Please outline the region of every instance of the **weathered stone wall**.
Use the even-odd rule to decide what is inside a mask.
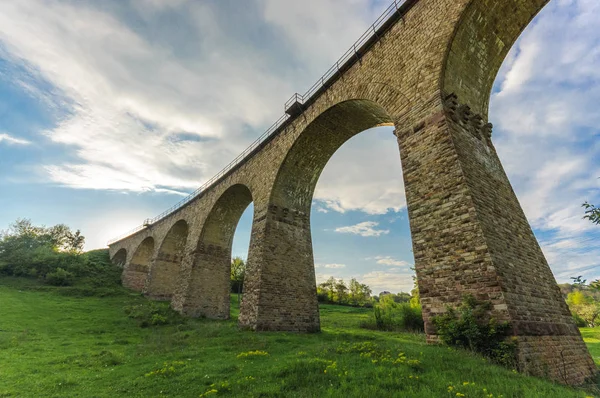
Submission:
[[[155,297],[172,297],[172,307],[187,314],[227,318],[226,288],[234,229],[243,210],[251,200],[255,207],[242,306],[239,321],[241,326],[259,330],[319,331],[310,223],[310,205],[314,188],[323,167],[338,147],[358,132],[383,123],[394,123],[402,160],[417,273],[428,339],[435,342],[437,336],[430,319],[450,305],[456,305],[466,292],[494,303],[494,316],[510,322],[519,343],[520,369],[575,385],[594,373],[593,363],[571,319],[551,273],[502,168],[491,141],[491,126],[487,124],[487,109],[491,85],[507,51],[546,0],[410,0],[400,19],[356,62],[305,107],[304,111],[242,164],[183,208],[145,229],[110,246],[112,256],[122,249],[134,254],[146,238],[151,237],[156,241],[150,260],[151,268],[144,288]],[[177,221],[185,222],[189,229],[175,238],[170,231]],[[134,275],[125,264],[124,284]],[[165,272],[168,261],[175,264]]]
[[[517,337],[520,369],[531,374],[550,377],[562,382],[579,384],[595,372],[595,366],[582,340],[548,266],[506,177],[491,141],[491,126],[450,95],[438,110],[425,120],[412,128],[397,132],[402,156],[416,267],[427,334],[430,341],[437,340],[431,317],[444,311],[447,305],[458,305],[465,294],[471,294],[481,300],[491,301],[494,306],[493,314],[497,319],[510,322],[513,335]],[[436,177],[428,180],[423,176],[430,172]]]
[[[194,257],[186,293],[182,296],[182,313],[193,316],[202,316],[219,319],[228,319],[230,315],[230,282],[232,242],[236,227],[242,214],[252,201],[252,197],[248,188],[240,184],[236,184],[229,188],[218,200],[204,224],[203,230]]]
[[[122,282],[124,286],[133,290],[141,292],[143,290],[151,264],[153,260],[154,246],[154,239],[151,237],[147,237],[136,247],[132,248],[132,250],[119,249],[117,253],[124,251],[134,253],[130,261],[126,261],[122,275]],[[117,255],[110,257],[114,260]]]
[[[170,300],[178,284],[179,272],[180,266],[187,241],[188,231],[188,225],[185,220],[180,220],[171,228],[164,239],[163,239],[148,275],[147,281],[145,285],[144,292],[149,298],[156,300]]]

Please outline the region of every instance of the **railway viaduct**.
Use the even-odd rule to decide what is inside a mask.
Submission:
[[[517,344],[520,371],[546,377],[570,384],[580,384],[595,374],[595,366],[572,319],[550,269],[507,178],[491,140],[493,126],[488,123],[488,105],[493,82],[507,52],[523,30],[549,0],[397,0],[360,40],[305,96],[295,95],[286,106],[286,115],[236,161],[182,203],[132,233],[108,244],[113,261],[123,264],[123,284],[154,299],[171,300],[172,307],[186,315],[224,319],[229,317],[229,279],[232,241],[237,222],[249,203],[255,203],[246,280],[239,325],[259,331],[271,330],[312,332],[320,330],[310,226],[311,200],[319,175],[334,152],[352,136],[378,125],[394,125],[401,158],[417,274],[428,341],[437,341],[432,317],[445,311],[446,305],[457,305],[467,292],[492,303],[495,318],[509,321]]]

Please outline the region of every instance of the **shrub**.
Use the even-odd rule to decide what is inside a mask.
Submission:
[[[470,295],[466,295],[458,308],[447,307],[447,312],[432,319],[441,340],[447,345],[464,348],[481,354],[500,364],[509,367],[515,367],[516,343],[507,341],[507,333],[510,328],[508,322],[498,323],[490,314],[492,307],[491,302],[480,302]]]
[[[420,307],[414,307],[407,303],[397,303],[391,295],[386,295],[381,298],[379,302],[373,305],[373,317],[369,321],[361,323],[361,327],[389,331],[398,331],[421,332],[425,331]]]
[[[65,270],[59,267],[53,272],[46,274],[46,280],[45,278],[46,283],[55,286],[69,286],[73,284],[74,280],[74,276],[72,273]]]
[[[581,328],[584,327],[588,327],[588,323],[579,315],[575,312],[572,312],[572,315],[577,327]]]
[[[135,319],[140,327],[145,327],[172,324],[182,324],[186,321],[182,316],[171,308],[165,303],[145,302],[141,304],[128,306],[123,309],[129,318]]]

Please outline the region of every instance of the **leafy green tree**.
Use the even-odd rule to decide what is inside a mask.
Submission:
[[[8,229],[0,234],[0,273],[17,276],[37,276],[45,278],[48,273],[54,271],[58,268],[65,270],[73,268],[80,261],[77,257],[82,251],[85,239],[78,230],[73,233],[67,225],[61,224],[48,228],[44,226],[34,226],[29,219],[17,219]]]
[[[318,292],[320,288],[322,296],[324,293],[327,301],[332,303],[335,302],[335,288],[337,281],[332,275],[328,280],[324,282],[319,285],[318,290]]]
[[[348,297],[349,302],[353,305],[363,305],[370,300],[370,296],[372,292],[370,288],[366,284],[362,284],[354,278],[352,278],[349,284],[348,289],[349,290]]]
[[[597,287],[599,281],[595,281],[588,285],[586,284],[586,280],[582,279],[582,275],[577,277],[572,277],[573,283],[569,288],[566,300],[570,310],[576,321],[580,322],[582,321],[586,326],[593,327],[600,325],[600,291]]]
[[[583,218],[588,219],[593,223],[596,224],[600,224],[600,208],[596,207],[592,204],[591,204],[586,201],[583,205],[581,206],[585,208],[585,214]]]
[[[394,301],[397,303],[410,303],[411,297],[410,293],[400,292],[393,296]]]
[[[231,270],[231,276],[230,276],[233,289],[237,292],[238,300],[238,304],[240,303],[241,293],[245,277],[246,268],[246,264],[244,260],[240,257],[235,257],[232,259]]]
[[[343,280],[344,279],[340,279],[336,282],[335,287],[335,300],[337,303],[342,304],[347,303],[348,297],[348,288]]]
[[[421,309],[420,296],[417,278],[413,276],[413,280],[414,284],[413,288],[411,291],[410,306],[413,308],[417,309]]]

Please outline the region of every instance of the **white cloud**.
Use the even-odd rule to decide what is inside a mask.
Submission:
[[[358,280],[362,283],[367,284],[372,290],[374,294],[378,294],[378,292],[382,291],[401,292],[399,291],[410,292],[413,286],[412,272],[403,272],[405,273],[398,272],[374,271],[363,275]]]
[[[4,142],[5,143],[9,145],[27,145],[31,144],[31,142],[27,140],[14,137],[6,133],[0,133],[0,143]]]
[[[406,207],[406,203],[398,145],[390,127],[379,127],[364,132],[354,137],[341,147],[332,157],[323,172],[317,185],[314,196],[318,211],[322,209],[328,209],[341,213],[352,211],[360,211],[370,214],[385,214],[389,212],[397,212]]]
[[[412,264],[406,261],[402,260],[397,260],[390,256],[376,256],[375,259],[377,264],[379,264],[396,267],[410,267],[413,265]]]
[[[565,281],[578,270],[590,275],[600,269],[600,230],[583,218],[582,203],[587,200],[593,203],[600,203],[600,144],[597,139],[600,134],[600,115],[597,111],[597,104],[600,100],[600,32],[597,28],[597,22],[600,17],[600,4],[594,1],[580,0],[548,4],[536,21],[524,33],[505,61],[496,82],[496,90],[491,99],[490,119],[495,124],[494,141],[500,157],[532,227],[536,230],[542,248],[558,280]]]
[[[353,234],[359,235],[365,237],[375,237],[379,236],[383,234],[387,234],[391,231],[380,229],[375,229],[379,224],[378,222],[366,221],[367,222],[362,222],[355,225],[335,228],[335,232]]]
[[[0,3],[0,49],[2,58],[22,66],[38,81],[46,81],[55,95],[30,83],[26,77],[13,76],[16,83],[60,113],[58,125],[44,132],[52,141],[70,146],[73,154],[68,162],[48,164],[44,168],[53,181],[78,188],[112,189],[142,192],[162,188],[190,191],[215,174],[283,113],[282,104],[293,92],[305,89],[365,30],[381,7],[370,7],[369,0],[357,0],[343,4],[335,0],[314,2],[321,12],[296,2],[262,1],[248,5],[241,14],[236,5],[184,1],[136,0],[128,10],[124,2],[101,8],[94,2],[45,2],[41,0]],[[166,11],[173,24],[163,24]],[[179,140],[180,133],[191,139]],[[132,20],[145,22],[131,24]]]
[[[336,269],[341,269],[346,267],[346,265],[344,264],[334,263],[331,263],[327,264],[315,264],[315,267],[319,268]]]

